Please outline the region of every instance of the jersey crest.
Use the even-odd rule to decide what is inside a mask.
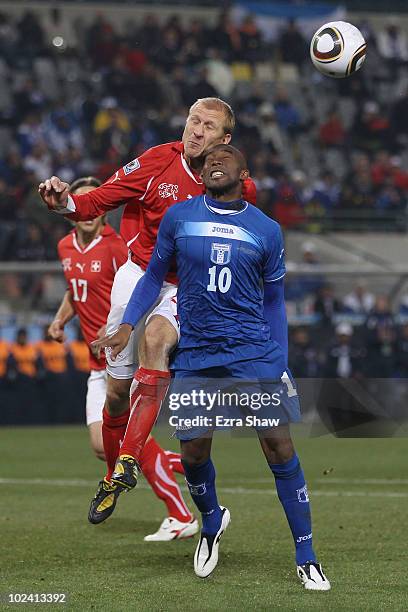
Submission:
[[[179,189],[178,185],[166,183],[161,183],[158,188],[160,197],[163,198],[167,198],[172,197],[174,201],[177,201],[178,197],[177,196]]]
[[[100,272],[101,270],[101,261],[99,260],[92,260],[91,265],[91,272]]]
[[[225,265],[229,263],[231,259],[231,251],[232,243],[223,244],[217,243],[212,243],[211,248],[211,253],[210,258],[212,263],[218,264]]]

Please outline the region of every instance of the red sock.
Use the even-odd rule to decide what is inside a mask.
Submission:
[[[151,370],[140,367],[135,374],[130,391],[130,402],[131,410],[128,424],[120,453],[121,456],[128,455],[139,461],[141,452],[159,414],[161,404],[167,391],[170,379],[170,373],[167,371]]]
[[[174,472],[184,475],[185,474],[183,466],[181,460],[181,454],[172,451],[166,450],[163,452],[166,454],[168,461],[169,459],[170,466]]]
[[[158,445],[154,438],[150,438],[146,443],[140,455],[139,461],[143,474],[158,498],[166,504],[169,516],[173,517],[182,522],[190,522],[193,517],[185,503],[178,485],[175,479],[174,474],[165,451]]]
[[[120,445],[124,437],[127,425],[129,419],[130,409],[121,415],[114,417],[109,415],[104,406],[103,413],[102,433],[105,456],[108,469],[106,476],[107,479],[110,480],[117,459],[119,454]]]

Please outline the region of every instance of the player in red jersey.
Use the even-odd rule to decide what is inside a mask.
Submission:
[[[58,311],[49,329],[50,336],[61,343],[64,339],[64,325],[77,314],[83,335],[88,345],[100,335],[100,330],[104,331],[107,317],[110,309],[110,296],[115,273],[128,259],[128,249],[123,241],[108,224],[104,223],[103,216],[90,221],[77,222],[74,229],[58,243],[58,252],[68,287]],[[166,503],[169,515],[163,522],[168,529],[161,528],[157,533],[146,537],[145,539],[162,541],[194,535],[198,528],[198,524],[187,508],[173,474],[173,469],[182,473],[181,463],[175,453],[164,451],[151,436],[146,443],[141,455],[140,467],[156,495]],[[86,414],[92,448],[98,458],[105,460],[105,456],[102,437],[105,433],[102,424],[102,412],[106,395],[106,365],[104,356],[96,356],[90,351],[91,372],[88,381],[88,389],[86,403]],[[106,518],[106,514],[112,512],[117,498],[109,482],[101,481],[111,496],[105,498],[102,510],[90,517],[94,523]],[[76,180],[71,187],[71,194],[89,193],[101,183],[92,176]]]
[[[159,224],[168,207],[175,203],[204,193],[200,175],[204,153],[216,144],[229,143],[235,124],[234,113],[228,104],[217,98],[205,98],[196,101],[190,108],[181,141],[169,143],[152,148],[120,169],[99,188],[87,194],[70,196],[68,184],[53,176],[39,185],[39,193],[49,208],[77,221],[91,219],[125,203],[121,232],[129,247],[132,256],[118,271],[112,288],[111,307],[107,324],[107,334],[114,333],[118,328],[134,286],[144,273],[153,251]],[[104,412],[104,426],[112,432],[111,439],[104,438],[105,452],[110,466],[109,479],[114,472],[113,482],[128,480],[128,489],[136,485],[137,471],[142,449],[156,419],[169,382],[168,362],[170,353],[178,342],[178,325],[176,317],[176,280],[174,271],[170,270],[157,303],[144,321],[134,330],[127,346],[114,361],[107,353],[108,388]],[[244,197],[254,204],[256,188],[249,178],[244,185]],[[116,466],[114,460],[119,454],[119,446],[113,434],[120,429],[123,442]],[[131,395],[131,411],[128,424],[125,419],[128,409],[129,388]],[[121,481],[119,490],[126,488]]]

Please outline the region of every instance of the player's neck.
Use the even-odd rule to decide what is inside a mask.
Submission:
[[[207,189],[206,196],[207,200],[209,204],[217,205],[218,203],[223,208],[227,208],[236,210],[240,210],[242,207],[242,194],[241,189],[237,190],[236,189],[228,192],[222,193],[214,193]]]
[[[98,237],[101,231],[101,228],[98,228],[95,232],[89,233],[91,232],[81,232],[77,230],[76,229],[76,234],[79,247],[82,249],[86,248],[90,243]]]

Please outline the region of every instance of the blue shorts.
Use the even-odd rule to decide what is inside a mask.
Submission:
[[[241,360],[231,362],[227,365],[221,365],[192,370],[175,369],[174,376],[168,397],[168,405],[170,413],[169,423],[175,427],[175,434],[178,439],[188,440],[204,436],[215,429],[252,428],[258,431],[269,429],[292,422],[297,422],[301,419],[299,399],[293,378],[288,368],[285,368],[281,360],[277,363],[269,360],[267,349],[263,355],[251,360]]]

